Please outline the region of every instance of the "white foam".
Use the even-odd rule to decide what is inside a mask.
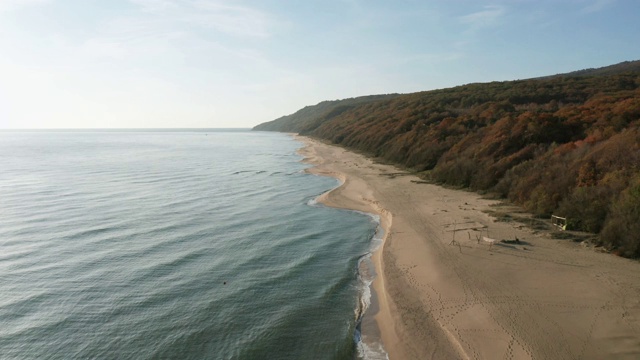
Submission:
[[[370,246],[367,253],[361,257],[358,263],[358,275],[360,295],[359,303],[354,312],[356,323],[360,323],[371,304],[371,286],[376,275],[371,259],[372,254],[382,245],[384,237],[384,230],[381,226],[380,216],[376,214],[354,210],[349,210],[369,217],[376,225],[376,230],[370,241]],[[361,334],[356,330],[357,351],[360,359],[373,360],[383,359],[388,360],[388,356],[381,342],[370,344],[363,342]],[[310,206],[318,206],[318,197],[311,199],[306,203]],[[330,192],[341,186],[344,182],[336,177],[337,186],[328,191]],[[313,174],[317,176],[325,176],[319,175]]]
[[[366,255],[362,256],[358,263],[358,277],[360,284],[359,286],[361,295],[360,294],[359,314],[357,314],[357,321],[360,322],[371,304],[372,291],[371,287],[376,275],[374,266],[371,260],[372,253],[376,251],[382,244],[384,236],[384,231],[381,225],[379,215],[357,211],[355,211],[370,217],[377,225],[375,232],[371,240],[369,251]],[[374,360],[383,359],[388,360],[388,356],[381,342],[368,343],[362,339],[362,334],[358,334],[357,349],[359,358],[367,360]]]
[[[367,344],[363,341],[359,341],[357,348],[358,354],[361,359],[370,360],[389,360],[389,358],[381,343]]]

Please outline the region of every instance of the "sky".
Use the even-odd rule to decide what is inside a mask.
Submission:
[[[470,83],[523,79],[615,64],[624,61],[640,59],[640,0],[203,0],[0,0],[0,128],[245,128],[286,115],[318,102],[373,94],[406,93],[449,87]]]

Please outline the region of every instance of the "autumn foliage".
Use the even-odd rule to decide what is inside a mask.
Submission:
[[[452,88],[410,94],[373,96],[322,103],[282,118],[257,126],[256,130],[290,131],[320,138],[393,162],[438,182],[497,194],[523,206],[537,216],[547,217],[553,214],[567,217],[570,227],[599,234],[603,244],[625,256],[640,257],[640,155],[640,60],[608,67],[537,79],[464,85]]]

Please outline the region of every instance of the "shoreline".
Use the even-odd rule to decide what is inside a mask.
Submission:
[[[514,216],[526,217],[517,207],[499,206],[499,201],[483,199],[478,194],[426,184],[412,174],[389,165],[379,164],[361,155],[305,137],[293,135],[305,145],[299,152],[307,163],[314,165],[308,172],[338,178],[343,184],[320,196],[318,201],[328,206],[362,211],[379,215],[384,234],[383,241],[371,257],[377,275],[372,282],[379,308],[376,314],[364,314],[374,317],[385,349],[390,359],[415,358],[471,358],[478,359],[583,358],[588,359],[609,358],[634,359],[640,357],[640,263],[597,252],[579,244],[550,238],[549,231],[534,230],[517,222],[499,221],[487,214],[498,209]],[[504,243],[499,240],[520,239],[518,243]],[[482,241],[483,237],[496,239],[495,244]]]
[[[379,225],[384,233],[379,246],[371,252],[371,260],[375,273],[371,286],[371,300],[372,304],[363,315],[360,323],[368,325],[362,329],[361,338],[369,338],[368,345],[375,345],[380,342],[387,356],[389,356],[388,345],[398,342],[397,337],[394,331],[389,302],[385,288],[382,254],[386,240],[390,233],[392,221],[391,213],[382,207],[375,201],[362,201],[353,196],[344,196],[344,190],[351,180],[347,175],[334,170],[327,170],[322,168],[323,160],[313,152],[315,141],[309,138],[297,135],[293,135],[295,139],[306,145],[298,152],[304,157],[302,161],[314,165],[306,171],[316,175],[335,177],[340,181],[340,185],[320,195],[316,200],[326,206],[357,211],[365,213],[377,215],[379,219]],[[360,191],[356,191],[356,195],[362,195]]]
[[[379,297],[379,291],[385,291],[382,286],[381,255],[390,226],[390,219],[383,220],[382,211],[374,211],[370,208],[351,205],[347,206],[330,199],[331,194],[346,186],[348,179],[346,175],[338,172],[326,172],[319,168],[320,159],[310,152],[312,146],[311,139],[295,134],[289,134],[296,140],[305,145],[297,151],[299,155],[303,156],[302,162],[313,165],[304,171],[308,173],[320,176],[334,177],[339,182],[337,186],[319,195],[315,201],[329,207],[354,211],[370,216],[384,234],[379,239],[377,246],[372,246],[369,259],[363,259],[359,266],[372,266],[373,278],[369,286],[370,296],[369,305],[361,315],[359,320],[360,344],[370,356],[365,359],[383,357],[388,359],[388,353],[384,347],[379,317],[383,314],[388,314],[388,307],[382,313]],[[376,240],[376,234],[373,235],[372,242]],[[391,217],[389,213],[385,211],[387,217]],[[362,272],[359,267],[358,272],[361,276]],[[364,349],[358,349],[359,353]],[[386,300],[383,304],[387,304]]]

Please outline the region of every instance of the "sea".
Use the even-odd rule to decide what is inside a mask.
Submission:
[[[314,200],[321,194],[339,185],[336,179],[309,174],[297,150],[303,145],[286,134],[243,130],[179,129],[169,130],[69,131],[0,131],[0,359],[364,359],[385,358],[384,350],[361,343],[360,322],[370,303],[370,254],[380,242],[379,220],[373,215],[324,207]]]

